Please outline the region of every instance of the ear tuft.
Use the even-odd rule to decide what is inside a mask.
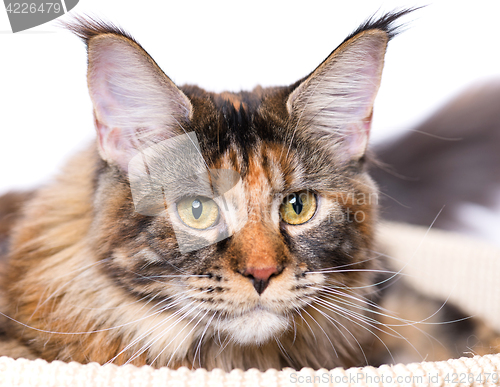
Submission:
[[[133,37],[120,27],[110,22],[108,22],[88,16],[83,17],[79,16],[74,16],[70,22],[64,21],[59,22],[67,29],[83,40],[87,45],[90,39],[96,36],[106,34],[113,34],[124,37],[138,44]]]
[[[360,33],[371,30],[379,30],[385,32],[390,40],[400,33],[402,28],[405,25],[396,23],[403,17],[415,11],[425,7],[426,6],[420,6],[418,7],[408,8],[386,13],[379,17],[375,15],[369,18],[363,23],[345,39],[343,43],[344,43]]]

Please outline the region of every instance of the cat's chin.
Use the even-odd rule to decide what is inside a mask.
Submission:
[[[239,344],[246,345],[260,345],[264,344],[275,337],[279,336],[288,329],[290,323],[287,317],[266,310],[262,308],[256,308],[239,316],[225,319],[218,322],[217,326],[218,330],[230,336],[233,341]]]

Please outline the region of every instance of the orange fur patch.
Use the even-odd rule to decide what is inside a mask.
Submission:
[[[222,99],[227,101],[228,102],[233,106],[235,110],[239,110],[241,108],[246,109],[246,104],[242,101],[241,97],[233,93],[227,92],[223,92],[218,95],[222,98]]]

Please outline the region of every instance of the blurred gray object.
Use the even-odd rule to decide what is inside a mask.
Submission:
[[[500,79],[472,87],[457,97],[416,128],[392,141],[375,147],[376,161],[371,173],[380,186],[382,215],[384,219],[426,226],[430,226],[435,221],[434,226],[443,229],[469,232],[478,235],[484,234],[479,228],[486,229],[489,236],[494,235],[494,242],[499,242],[500,226]],[[487,216],[488,221],[479,216],[482,210]],[[480,211],[466,211],[474,208]],[[496,218],[492,215],[496,211]]]

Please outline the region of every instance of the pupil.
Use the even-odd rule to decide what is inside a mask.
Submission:
[[[203,211],[203,206],[201,202],[197,199],[193,201],[192,206],[192,213],[195,219],[199,219]]]
[[[303,207],[303,204],[301,200],[299,195],[295,194],[294,195],[290,201],[295,212],[298,216],[302,211]]]

